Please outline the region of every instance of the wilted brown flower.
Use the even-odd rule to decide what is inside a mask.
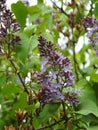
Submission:
[[[16,114],[18,122],[19,123],[24,119],[27,113],[27,111],[26,110],[22,110],[18,109],[20,110],[16,111]]]

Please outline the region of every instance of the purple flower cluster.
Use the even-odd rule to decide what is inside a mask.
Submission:
[[[98,20],[96,18],[92,17],[88,17],[84,19],[83,24],[86,29],[88,38],[90,39],[90,42],[94,48],[97,55],[98,55]]]
[[[40,55],[42,59],[42,66],[40,74],[38,74],[38,80],[39,84],[43,87],[39,90],[38,94],[39,100],[43,103],[47,103],[61,101],[69,101],[70,104],[78,102],[77,98],[76,97],[77,94],[74,94],[74,92],[70,94],[67,90],[68,87],[72,87],[74,84],[74,77],[71,71],[71,66],[70,61],[68,57],[64,57],[61,53],[57,52],[56,49],[53,44],[49,41],[49,42],[41,36],[38,39],[39,43],[38,47],[39,49]],[[69,97],[70,95],[70,99]]]
[[[7,10],[6,3],[5,2],[7,1],[3,0],[1,1],[0,2],[0,44],[5,43],[10,44],[8,45],[12,45],[18,43],[19,43],[20,39],[20,37],[15,35],[14,33],[20,29],[20,28],[17,22],[16,23],[16,19],[15,19],[13,14],[8,8]]]

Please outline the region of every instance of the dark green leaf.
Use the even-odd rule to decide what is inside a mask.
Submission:
[[[11,5],[11,8],[15,15],[17,20],[19,23],[22,29],[25,27],[27,15],[27,9],[25,5],[24,7],[24,4],[20,1],[19,1],[16,3]]]
[[[6,81],[6,74],[4,73],[2,74],[0,74],[0,86],[4,85]]]
[[[39,117],[39,121],[42,122],[47,121],[48,118],[57,111],[60,106],[60,104],[58,103],[54,103],[56,104],[46,104],[40,113]]]
[[[98,117],[98,108],[95,94],[93,89],[89,83],[85,80],[82,80],[78,82],[77,86],[80,90],[81,94],[79,99],[80,101],[80,107],[78,108],[80,108],[78,112],[79,113],[85,115],[87,115],[91,113]]]
[[[17,110],[21,109],[25,109],[28,108],[27,99],[27,94],[25,93],[21,93],[19,97],[18,101],[15,102],[13,106],[13,109]]]
[[[33,119],[33,124],[34,128],[39,128],[39,126],[40,124],[38,119],[36,118]]]
[[[38,4],[42,4],[43,2],[43,0],[37,0],[38,2]]]

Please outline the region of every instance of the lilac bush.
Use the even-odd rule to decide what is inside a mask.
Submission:
[[[20,0],[15,3],[11,4],[11,10],[7,8],[6,4],[6,0],[1,0],[0,3],[0,118],[0,128],[6,130],[11,129],[16,130],[49,130],[47,129],[56,130],[87,130],[91,129],[93,130],[98,128],[98,92],[97,94],[98,86],[98,58],[93,52],[93,48],[90,48],[88,44],[85,43],[86,33],[97,54],[98,54],[97,35],[98,37],[98,20],[96,19],[98,16],[98,3],[96,0],[88,1],[73,0],[66,2],[59,0],[55,1],[51,0],[53,6],[46,6],[49,4],[43,0],[37,0],[37,5],[31,5],[28,0]],[[63,44],[66,48],[63,50],[55,46],[55,44],[61,45],[63,41]],[[51,42],[51,38],[55,42],[53,43]]]

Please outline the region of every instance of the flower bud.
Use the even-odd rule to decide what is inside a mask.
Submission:
[[[21,124],[21,122],[25,117],[27,113],[27,111],[26,110],[22,110],[18,109],[20,110],[16,111],[16,116],[19,124],[20,122]]]

